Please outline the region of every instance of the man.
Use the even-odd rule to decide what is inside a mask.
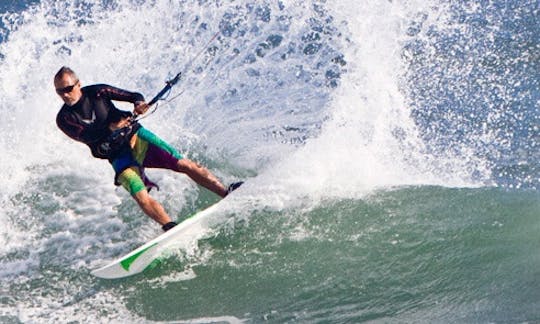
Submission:
[[[92,85],[83,87],[74,71],[67,67],[62,67],[54,77],[54,85],[57,93],[65,103],[57,114],[57,126],[70,138],[88,145],[94,157],[109,160],[115,171],[115,184],[123,186],[132,196],[144,212],[161,225],[164,232],[177,225],[165,211],[161,204],[149,195],[149,189],[157,186],[144,175],[144,168],[162,168],[184,173],[197,183],[222,197],[240,186],[241,182],[231,184],[227,189],[221,182],[205,168],[181,155],[178,151],[133,120],[132,113],[120,110],[114,106],[113,101],[123,101],[133,103],[135,115],[143,114],[150,108],[140,93],[131,92],[103,84]]]

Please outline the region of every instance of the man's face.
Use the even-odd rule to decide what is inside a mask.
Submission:
[[[75,77],[69,74],[63,74],[61,78],[55,80],[54,83],[57,93],[61,98],[67,106],[72,106],[77,103],[80,99],[82,95],[81,86],[79,80]]]

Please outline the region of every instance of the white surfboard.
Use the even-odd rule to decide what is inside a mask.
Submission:
[[[91,274],[97,277],[108,279],[114,279],[128,277],[139,273],[152,266],[154,262],[159,260],[159,257],[163,255],[169,247],[182,238],[186,238],[190,232],[195,232],[199,233],[197,224],[201,225],[201,220],[207,215],[212,213],[216,208],[216,204],[192,216],[171,229],[126,255],[98,269],[91,271]]]

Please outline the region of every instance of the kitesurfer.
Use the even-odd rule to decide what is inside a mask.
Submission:
[[[54,85],[57,93],[64,103],[57,115],[57,126],[70,138],[88,145],[94,157],[109,160],[115,172],[115,184],[124,186],[145,213],[161,225],[165,232],[176,225],[160,203],[149,195],[150,188],[158,186],[146,177],[144,168],[157,168],[168,169],[186,174],[198,184],[223,197],[240,186],[241,182],[233,183],[227,188],[211,173],[204,167],[180,154],[177,150],[135,121],[132,116],[146,113],[149,107],[141,93],[128,91],[104,84],[91,85],[83,87],[75,72],[68,67],[62,67],[54,77]],[[134,106],[133,113],[116,108],[112,101],[131,102]]]

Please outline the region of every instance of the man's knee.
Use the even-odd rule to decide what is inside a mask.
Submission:
[[[177,171],[190,174],[188,173],[192,172],[197,169],[199,169],[202,167],[194,161],[184,158],[177,161]]]

